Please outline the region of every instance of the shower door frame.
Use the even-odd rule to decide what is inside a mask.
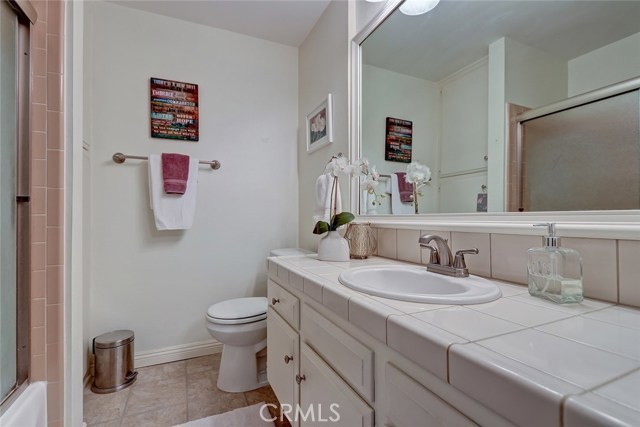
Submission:
[[[28,0],[0,0],[7,2],[12,9],[16,12],[18,24],[17,33],[16,114],[17,121],[16,196],[16,324],[16,382],[14,388],[5,396],[0,396],[0,415],[5,411],[28,385],[30,360],[30,293],[31,277],[30,248],[31,244],[30,231],[30,164],[31,160],[30,143],[30,112],[31,96],[30,73],[31,69],[30,30],[31,24],[36,22],[37,16],[35,9]]]

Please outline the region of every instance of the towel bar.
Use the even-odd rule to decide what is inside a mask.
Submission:
[[[148,160],[148,157],[144,156],[128,155],[118,152],[112,156],[113,162],[120,164],[124,163],[126,159]],[[202,161],[202,160],[198,162],[201,164],[206,164],[210,165],[212,169],[216,170],[221,167],[221,163],[217,160],[207,161]]]

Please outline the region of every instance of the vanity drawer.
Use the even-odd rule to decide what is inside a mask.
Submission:
[[[388,400],[388,414],[389,426],[398,427],[414,427],[418,425],[430,426],[465,427],[478,426],[474,422],[419,383],[391,364],[387,363],[385,367],[385,376],[386,382],[385,395]]]
[[[373,371],[373,352],[305,303],[302,308],[301,329],[304,342],[311,347],[362,396],[370,402],[374,402]]]
[[[271,280],[268,280],[268,296],[269,306],[281,315],[283,319],[289,323],[294,329],[298,330],[300,325],[299,322],[299,299],[289,292]]]

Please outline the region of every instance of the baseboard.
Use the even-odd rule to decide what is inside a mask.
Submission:
[[[153,365],[166,363],[218,353],[222,352],[223,344],[215,340],[209,340],[207,341],[199,342],[176,346],[172,346],[154,350],[141,352],[136,352],[134,359],[134,364],[135,368],[139,368]]]

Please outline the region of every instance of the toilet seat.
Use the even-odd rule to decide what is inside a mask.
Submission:
[[[210,322],[218,324],[225,324],[230,325],[251,323],[266,319],[267,315],[268,300],[264,297],[250,297],[248,298],[240,298],[228,300],[210,306],[207,312],[207,318]]]

